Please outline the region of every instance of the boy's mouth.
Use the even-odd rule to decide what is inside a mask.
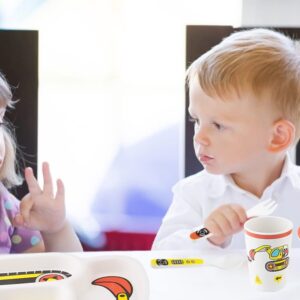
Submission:
[[[210,161],[214,159],[212,156],[204,155],[205,154],[200,154],[199,157],[200,162],[204,164],[206,164],[210,162]]]

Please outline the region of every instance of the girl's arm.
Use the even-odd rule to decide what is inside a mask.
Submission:
[[[29,251],[42,250],[43,245],[45,251],[69,252],[78,251],[82,251],[82,247],[79,240],[71,226],[66,219],[64,187],[62,180],[57,180],[57,191],[54,196],[53,189],[52,179],[48,163],[43,163],[42,169],[44,181],[43,190],[39,185],[38,181],[35,177],[31,168],[25,168],[25,179],[28,186],[29,192],[22,200],[20,204],[20,213],[16,215],[14,222],[15,226],[23,226],[30,229],[39,230],[43,239],[44,245],[39,244],[27,250]]]
[[[79,252],[83,251],[81,244],[78,238],[69,222],[65,222],[65,225],[59,231],[52,233],[45,233],[41,232],[42,237],[44,242],[45,251],[48,252]]]
[[[45,248],[43,240],[42,242],[41,240],[38,244],[30,248],[29,248],[22,253],[36,253],[45,252]]]

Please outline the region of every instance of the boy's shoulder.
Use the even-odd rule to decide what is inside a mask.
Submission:
[[[295,164],[292,164],[292,170],[298,174],[299,176],[300,174],[300,166]]]
[[[298,165],[292,164],[288,171],[288,173],[287,173],[290,178],[293,182],[295,184],[299,186],[300,186],[300,166]]]
[[[216,175],[208,173],[205,169],[195,174],[182,179],[174,185],[173,190],[173,192],[177,192],[181,191],[186,192],[193,192],[197,191],[199,193],[203,192],[208,193],[212,190],[216,190],[216,188],[220,189],[224,187],[225,187],[224,175]]]
[[[199,182],[207,182],[213,179],[217,175],[213,175],[209,173],[204,169],[192,175],[186,177],[180,180],[177,184],[182,185],[188,185]]]

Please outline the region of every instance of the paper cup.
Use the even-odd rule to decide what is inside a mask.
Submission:
[[[282,217],[268,216],[263,216],[250,219],[244,225],[245,238],[248,261],[249,273],[251,282],[260,290],[265,291],[276,291],[283,288],[287,281],[287,275],[289,267],[293,225],[291,221]]]

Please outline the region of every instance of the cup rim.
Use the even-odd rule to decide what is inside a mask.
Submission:
[[[259,217],[251,218],[244,223],[244,228],[245,234],[251,237],[263,239],[276,239],[285,237],[289,236],[292,232],[293,228],[293,223],[288,219],[283,217],[273,216],[261,216]],[[256,231],[249,228],[249,224],[250,224],[257,221],[256,218],[265,219],[275,219],[279,220],[284,221],[286,225],[284,229],[279,231],[273,232]]]

